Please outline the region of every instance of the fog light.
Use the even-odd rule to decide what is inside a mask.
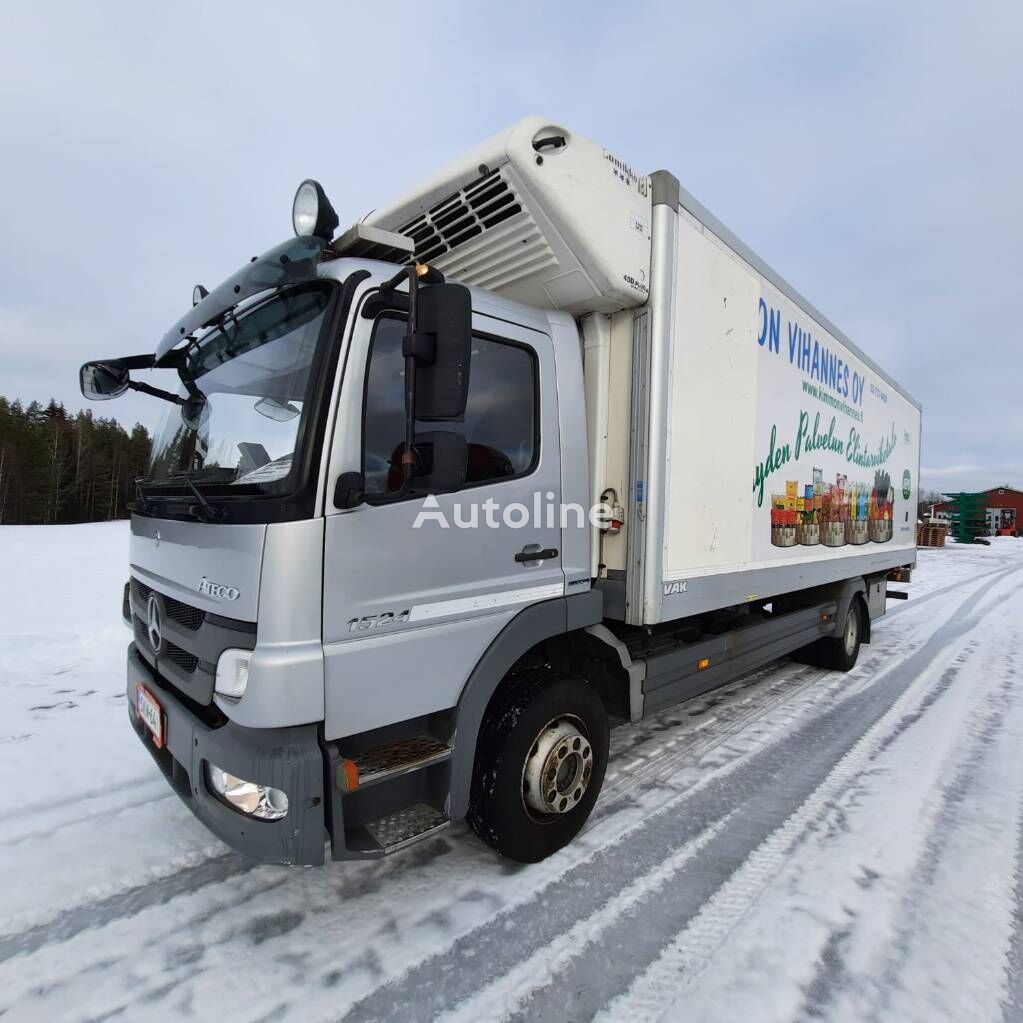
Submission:
[[[248,682],[251,651],[228,649],[223,652],[218,661],[215,679],[215,693],[233,699],[239,699],[244,695]]]
[[[242,813],[264,820],[278,820],[286,816],[288,809],[288,797],[282,790],[241,779],[212,764],[207,764],[206,774],[210,789],[235,809]]]

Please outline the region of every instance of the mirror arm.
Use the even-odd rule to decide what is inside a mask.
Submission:
[[[435,358],[435,339],[417,335],[418,323],[418,295],[420,282],[428,285],[445,283],[443,274],[429,266],[413,262],[402,268],[390,279],[380,286],[380,294],[392,293],[404,279],[408,281],[408,305],[406,335],[403,342],[405,374],[405,436],[401,458],[402,476],[400,485],[396,490],[379,494],[367,494],[364,489],[365,479],[361,473],[344,473],[338,480],[335,489],[335,507],[352,508],[360,504],[383,505],[403,500],[412,490],[416,460],[415,443],[417,366],[432,364]]]
[[[128,381],[128,389],[132,390],[165,400],[174,404],[181,405],[185,403],[183,399],[176,395],[163,389],[157,388],[143,382]]]
[[[409,284],[409,296],[406,343],[403,347],[405,355],[405,406],[406,410],[405,435],[401,459],[402,475],[401,483],[396,490],[370,496],[361,489],[366,483],[359,473],[345,473],[339,478],[335,493],[335,507],[351,508],[363,503],[382,505],[399,501],[405,498],[412,488],[415,455],[414,451],[416,390],[416,358],[409,340],[414,338],[417,324],[418,277],[414,263],[402,268],[392,279],[381,286],[381,291],[393,290],[405,277]]]
[[[403,496],[411,489],[415,459],[414,449],[415,435],[416,391],[416,359],[411,345],[407,345],[405,357],[406,423],[405,446],[402,456],[402,483],[398,492]],[[407,268],[409,284],[409,308],[407,320],[407,340],[415,339],[418,322],[418,290],[419,280],[414,263]]]
[[[374,495],[372,504],[382,504],[400,501],[408,495],[412,487],[415,458],[414,447],[415,431],[416,383],[416,358],[413,351],[413,345],[406,343],[404,347],[405,355],[405,402],[406,414],[404,448],[401,458],[402,479],[398,489],[378,496]],[[412,263],[402,269],[390,280],[380,287],[382,291],[393,290],[403,278],[407,278],[409,286],[409,299],[407,319],[407,342],[415,337],[417,322],[417,308],[419,280],[416,264]]]

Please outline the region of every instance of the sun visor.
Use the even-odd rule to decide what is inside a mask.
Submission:
[[[160,342],[155,353],[157,364],[179,344],[200,330],[215,323],[227,312],[246,299],[263,292],[316,279],[316,271],[325,249],[329,249],[329,242],[316,237],[294,237],[256,257],[213,290],[173,325]]]

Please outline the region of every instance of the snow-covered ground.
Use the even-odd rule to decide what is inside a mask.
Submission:
[[[118,615],[127,555],[127,526],[0,527],[0,879],[0,1015],[3,1019],[444,1020],[965,1020],[1023,1020],[1023,686],[1018,659],[1023,628],[1023,540],[922,552],[910,602],[895,603],[849,676],[784,662],[637,727],[619,729],[603,794],[583,835],[551,860],[528,868],[500,861],[462,826],[383,861],[298,869],[254,866],[215,841],[174,796],[125,722],[123,660],[128,637]]]

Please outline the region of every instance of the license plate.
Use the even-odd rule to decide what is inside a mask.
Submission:
[[[163,715],[161,705],[143,684],[137,682],[136,689],[136,710],[139,716],[151,732],[154,743],[158,748],[162,748],[164,740],[163,727]]]

